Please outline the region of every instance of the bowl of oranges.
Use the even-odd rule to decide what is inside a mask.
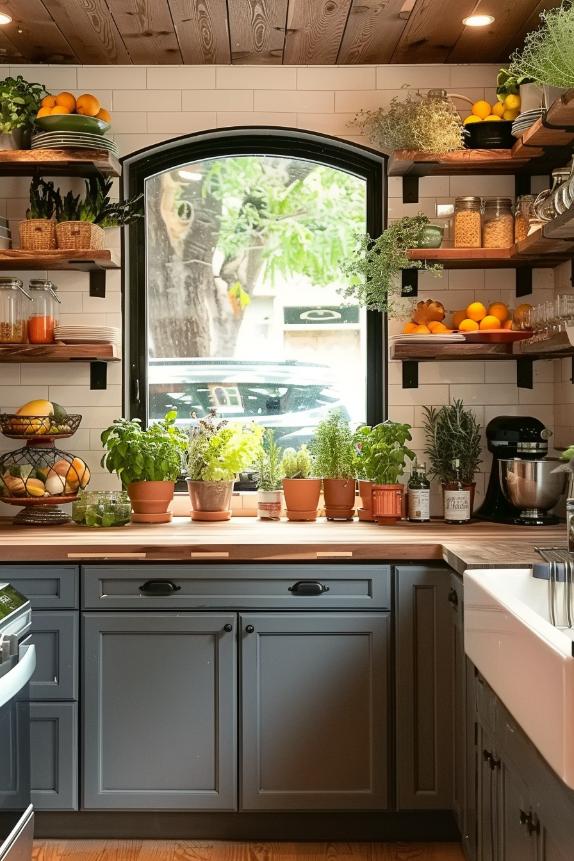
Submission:
[[[505,342],[524,339],[530,337],[529,321],[531,306],[526,303],[520,305],[512,311],[503,301],[494,302],[487,306],[479,301],[472,302],[465,308],[453,312],[449,321],[443,305],[435,299],[419,303],[414,307],[412,318],[403,326],[402,335],[448,335],[456,333],[464,334],[466,340],[484,343],[493,342]]]
[[[501,101],[491,104],[483,99],[478,100],[472,105],[471,112],[463,121],[466,134],[465,147],[474,149],[509,148],[515,143],[512,134],[512,124],[520,112],[520,95],[509,94]]]
[[[42,99],[35,121],[36,125],[43,130],[49,132],[63,131],[81,133],[104,134],[111,127],[111,115],[106,109],[102,107],[98,99],[90,93],[83,94],[76,98],[73,94],[65,91],[55,95],[48,95]]]

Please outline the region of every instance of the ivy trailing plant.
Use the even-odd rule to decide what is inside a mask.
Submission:
[[[527,34],[522,48],[513,53],[508,72],[518,78],[527,78],[539,84],[560,87],[574,87],[574,6],[571,0],[564,0],[559,7],[543,11],[540,15],[541,23],[539,28]]]
[[[473,412],[465,408],[462,400],[456,399],[450,404],[439,408],[423,406],[425,416],[424,427],[426,445],[425,452],[430,462],[431,474],[442,482],[454,479],[453,461],[458,459],[460,463],[460,472],[463,482],[469,484],[473,483],[481,461],[481,427]]]
[[[407,458],[411,460],[415,459],[415,453],[406,444],[412,440],[410,425],[388,420],[376,426],[362,426],[356,431],[354,439],[357,450],[358,475],[362,479],[378,484],[396,484],[404,472]]]
[[[257,476],[257,486],[260,491],[275,491],[281,489],[281,483],[283,476],[282,460],[281,451],[275,439],[274,433],[272,429],[267,429],[264,434],[262,444],[255,465]]]
[[[100,463],[111,473],[116,473],[125,487],[134,482],[143,481],[175,481],[181,474],[188,441],[187,435],[175,425],[177,411],[169,411],[162,420],[154,423],[144,430],[139,419],[128,420],[124,418],[116,419],[101,435],[101,440],[106,451]]]
[[[213,411],[209,416],[200,420],[191,433],[187,455],[188,479],[195,481],[231,481],[242,471],[254,465],[260,455],[263,432],[263,428],[255,424],[245,425],[219,420]]]
[[[350,479],[355,477],[355,448],[353,436],[349,422],[345,417],[340,409],[330,410],[327,417],[318,424],[311,444],[316,473],[323,479]]]
[[[393,223],[376,239],[372,239],[368,234],[356,237],[358,244],[353,256],[342,264],[342,270],[349,280],[348,285],[340,291],[347,298],[357,302],[363,307],[397,316],[405,312],[405,299],[409,297],[402,294],[401,273],[404,269],[423,269],[435,274],[441,271],[443,267],[439,264],[430,264],[423,260],[410,260],[406,252],[412,248],[416,248],[422,243],[425,229],[430,223],[426,216],[420,214],[416,216],[406,216]]]
[[[16,78],[8,77],[0,81],[0,133],[8,134],[18,129],[31,129],[42,99],[48,93],[42,84],[27,82],[20,74]]]

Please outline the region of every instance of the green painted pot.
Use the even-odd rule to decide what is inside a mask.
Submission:
[[[418,246],[420,248],[438,248],[442,245],[444,228],[437,225],[428,225],[423,228],[422,238]]]

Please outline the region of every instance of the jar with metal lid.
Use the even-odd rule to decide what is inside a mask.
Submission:
[[[570,166],[567,167],[557,168],[552,171],[552,185],[550,189],[545,189],[539,193],[534,202],[534,210],[538,219],[544,222],[548,222],[566,210],[561,204],[559,210],[557,207],[556,195],[562,185],[568,182],[571,174]]]
[[[56,293],[57,287],[50,280],[32,279],[29,283],[29,288],[32,301],[27,323],[28,342],[35,344],[41,344],[54,343],[54,330],[58,320],[58,307],[60,300]]]
[[[19,279],[11,277],[0,277],[0,343],[7,344],[15,344],[26,343],[26,324],[28,313],[27,303],[31,298],[23,288],[23,282]]]
[[[518,242],[525,239],[528,235],[531,222],[537,219],[536,218],[533,207],[535,199],[535,195],[527,194],[529,195],[520,195],[517,199],[515,208],[514,223],[514,241]]]
[[[480,197],[469,196],[455,198],[454,223],[454,247],[459,248],[474,248],[481,247],[482,215],[482,202]]]
[[[494,197],[485,199],[482,238],[482,244],[484,248],[507,248],[512,246],[514,242],[514,216],[511,199],[503,197]]]

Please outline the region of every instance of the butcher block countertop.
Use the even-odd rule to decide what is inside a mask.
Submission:
[[[534,547],[566,546],[566,526],[534,528],[474,522],[467,526],[447,526],[440,520],[427,524],[399,523],[390,527],[358,522],[340,523],[320,520],[315,523],[300,523],[260,521],[250,517],[238,517],[223,523],[192,523],[189,518],[180,517],[165,525],[134,525],[104,529],[81,527],[75,525],[44,527],[16,527],[8,520],[0,520],[0,563],[21,562],[126,562],[267,561],[288,562],[311,561],[444,561],[461,574],[468,567],[526,567],[539,560]]]

